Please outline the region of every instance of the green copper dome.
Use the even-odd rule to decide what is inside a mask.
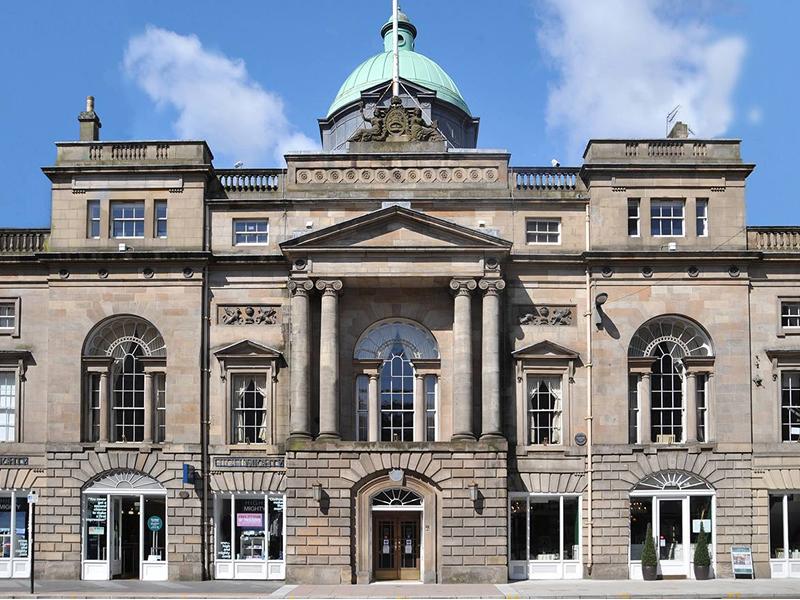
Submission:
[[[398,19],[399,37],[399,78],[418,84],[436,92],[438,98],[454,105],[470,115],[469,108],[452,78],[434,61],[414,50],[416,29],[405,14],[401,12]],[[342,85],[328,111],[328,117],[344,106],[359,100],[362,92],[377,85],[391,81],[393,68],[392,37],[392,25],[391,19],[380,29],[384,40],[384,51],[364,61],[349,75]]]

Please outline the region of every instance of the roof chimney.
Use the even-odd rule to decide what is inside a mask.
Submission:
[[[94,110],[94,96],[87,96],[86,101],[86,110],[80,113],[78,117],[79,125],[79,139],[82,141],[95,141],[99,140],[99,131],[102,126],[99,117]]]
[[[687,139],[689,135],[689,128],[687,124],[681,121],[677,121],[670,131],[666,138],[675,139]]]

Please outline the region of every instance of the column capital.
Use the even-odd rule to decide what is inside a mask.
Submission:
[[[497,296],[506,286],[506,282],[502,279],[481,279],[478,283],[479,288],[484,291],[485,295],[492,295]]]
[[[449,284],[449,286],[456,296],[469,295],[477,288],[477,284],[474,279],[452,279]]]
[[[287,287],[290,293],[294,296],[300,295],[307,296],[310,291],[313,290],[314,286],[313,282],[309,280],[288,280]]]
[[[371,373],[367,373],[367,375],[370,381],[376,381],[379,379],[379,375],[380,376],[378,372],[369,372]]]
[[[315,285],[316,289],[324,293],[322,295],[338,295],[343,287],[343,282],[340,280],[316,280]]]

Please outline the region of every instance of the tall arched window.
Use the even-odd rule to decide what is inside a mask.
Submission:
[[[388,319],[374,324],[364,332],[355,347],[354,362],[356,373],[354,395],[355,422],[354,427],[357,441],[436,441],[438,434],[438,389],[439,355],[438,345],[432,333],[414,321],[403,319]]]
[[[714,354],[710,337],[700,326],[682,317],[669,315],[655,318],[642,325],[632,337],[629,348],[629,443],[675,443],[708,441],[710,434],[708,416],[711,378],[713,374]]]
[[[84,344],[82,362],[85,375],[83,423],[83,440],[90,441],[147,442],[164,442],[166,434],[166,348],[160,332],[149,322],[139,317],[128,315],[121,315],[107,319],[96,326],[89,334]]]

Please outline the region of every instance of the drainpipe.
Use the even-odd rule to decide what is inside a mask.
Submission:
[[[210,322],[209,315],[209,269],[207,260],[203,267],[202,273],[201,308],[201,368],[200,389],[201,413],[200,417],[201,469],[201,552],[202,580],[208,580],[210,569],[208,535],[209,530],[208,515],[209,481],[210,474],[209,443],[209,329]],[[210,221],[209,208],[204,199],[204,238],[203,245],[206,252],[210,251]]]
[[[586,330],[587,359],[586,366],[587,379],[586,388],[586,407],[587,445],[586,471],[587,481],[587,534],[588,548],[587,573],[591,576],[593,564],[593,445],[592,437],[593,422],[592,399],[592,374],[593,370],[592,333],[593,321],[592,316],[593,306],[591,272],[587,257],[587,261],[585,269],[585,284],[586,306],[585,318]],[[587,255],[590,250],[590,204],[587,200],[585,208],[585,244]]]

